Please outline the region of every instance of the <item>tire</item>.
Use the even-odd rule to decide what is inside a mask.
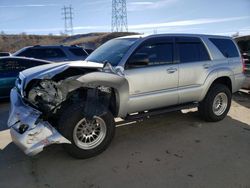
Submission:
[[[99,116],[95,116],[95,128],[99,126],[99,135],[95,141],[89,143],[83,143],[91,140],[89,139],[81,131],[88,131],[91,135],[94,131],[92,130],[84,130],[83,125],[87,126],[87,121],[84,115],[84,104],[81,105],[77,104],[73,104],[66,108],[63,112],[60,117],[59,122],[59,132],[72,143],[70,144],[63,144],[63,148],[72,156],[76,158],[83,159],[89,158],[97,155],[104,151],[108,147],[112,140],[114,136],[115,132],[115,124],[113,115],[108,111]],[[93,133],[92,138],[93,140],[95,135]],[[80,130],[80,138],[78,133],[77,134]],[[90,126],[94,126],[93,122],[92,125]],[[83,141],[79,139],[84,139]],[[96,132],[98,128],[96,128]],[[95,144],[92,143],[96,142]]]
[[[231,104],[232,93],[231,92],[227,86],[222,84],[215,84],[213,85],[212,85],[203,101],[199,104],[198,110],[201,116],[205,121],[212,122],[216,122],[221,120],[225,118],[230,108]]]

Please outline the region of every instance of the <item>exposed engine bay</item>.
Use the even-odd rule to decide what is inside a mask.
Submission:
[[[62,88],[60,88],[60,84],[52,80],[43,80],[39,82],[33,87],[32,87],[28,93],[28,100],[33,104],[39,107],[43,111],[49,111],[53,109],[65,99],[65,92],[62,91]]]
[[[95,72],[99,70],[94,69],[90,70],[83,69],[79,69],[75,68],[70,70],[68,69],[60,73],[49,79],[36,79],[31,81],[27,87],[25,92],[27,101],[33,106],[37,109],[42,112],[44,117],[48,118],[53,117],[65,107],[67,107],[69,103],[84,103],[86,116],[91,118],[92,114],[99,114],[108,109],[108,108],[112,108],[113,111],[115,111],[115,105],[111,101],[111,97],[115,98],[115,95],[111,88],[101,85],[84,83],[77,80],[80,77],[91,72]]]

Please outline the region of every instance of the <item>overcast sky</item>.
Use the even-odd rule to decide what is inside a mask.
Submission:
[[[241,35],[250,34],[250,0],[127,0],[128,27],[129,31],[133,31],[150,34],[155,32],[160,33],[203,33],[229,35],[239,32]],[[111,8],[112,0],[0,0],[0,31],[4,31],[5,33],[12,34],[24,32],[30,34],[46,34],[50,33],[57,34],[64,31],[64,23],[62,17],[62,8],[65,4],[67,6],[71,4],[73,8],[74,16],[73,22],[75,34],[92,32],[111,31]]]

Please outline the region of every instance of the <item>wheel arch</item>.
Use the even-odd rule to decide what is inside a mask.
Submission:
[[[94,72],[82,76],[76,79],[80,82],[82,83],[86,86],[94,87],[98,86],[102,86],[111,88],[113,95],[112,99],[114,104],[114,108],[110,109],[114,116],[117,117],[125,117],[127,114],[127,108],[129,96],[129,87],[128,82],[125,77],[120,76],[112,73],[98,72]]]
[[[231,92],[231,93],[235,92],[233,90],[234,79],[233,72],[229,69],[226,68],[224,69],[225,68],[221,69],[211,72],[208,76],[203,86],[204,88],[199,100],[200,101],[202,101],[205,97],[206,95],[213,85],[218,84],[222,84],[227,86]]]

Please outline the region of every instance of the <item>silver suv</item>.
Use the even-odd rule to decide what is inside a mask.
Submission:
[[[125,120],[133,120],[181,109],[197,107],[204,120],[213,122],[222,120],[228,113],[231,103],[232,94],[240,89],[244,80],[243,67],[238,48],[230,37],[180,34],[162,34],[164,35],[140,36],[131,36],[114,39],[107,42],[96,50],[83,62],[53,64],[35,67],[21,72],[11,93],[11,110],[8,122],[13,140],[26,154],[33,155],[42,151],[45,146],[55,143],[62,143],[67,152],[76,158],[86,158],[94,156],[105,150],[110,143],[115,133],[115,117],[119,117]]]

